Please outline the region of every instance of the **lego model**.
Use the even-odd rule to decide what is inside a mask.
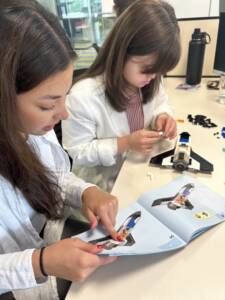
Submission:
[[[212,164],[196,153],[191,149],[190,142],[190,134],[187,132],[182,132],[178,140],[174,149],[167,151],[156,156],[150,159],[150,163],[152,166],[156,166],[164,168],[172,168],[176,170],[181,172],[187,170],[193,172],[211,173],[213,170],[213,164]]]

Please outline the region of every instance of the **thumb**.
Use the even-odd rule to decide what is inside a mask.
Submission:
[[[89,209],[88,208],[85,212],[85,214],[87,218],[91,224],[91,229],[93,229],[97,227],[98,223],[97,217],[95,216],[93,212]]]

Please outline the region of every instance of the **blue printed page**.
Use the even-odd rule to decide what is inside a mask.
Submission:
[[[176,179],[168,184],[158,189],[152,190],[144,194],[138,199],[138,203],[142,206],[174,232],[179,236],[187,243],[193,238],[200,234],[212,226],[225,220],[225,198],[213,191],[190,176],[184,175],[185,176],[180,176]]]
[[[113,256],[132,255],[139,255],[162,252],[177,249],[185,246],[185,242],[153,216],[140,205],[138,203],[134,203],[127,208],[119,213],[117,217],[116,228],[121,239],[118,241],[112,240],[100,226],[96,229],[88,231],[77,236],[83,240],[103,246],[103,250],[100,254]]]

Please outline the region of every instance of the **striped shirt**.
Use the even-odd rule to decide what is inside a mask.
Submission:
[[[144,128],[144,115],[143,111],[142,100],[140,92],[136,94],[135,94],[130,98],[129,103],[126,109],[126,113],[130,130],[131,134],[133,132]]]

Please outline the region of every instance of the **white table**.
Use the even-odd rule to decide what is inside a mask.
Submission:
[[[106,300],[124,299],[135,300],[225,300],[225,223],[222,223],[202,235],[180,250],[161,254],[143,256],[121,257],[113,264],[100,268],[85,282],[81,284],[74,283],[67,296],[66,300]],[[185,123],[178,123],[178,132],[187,131],[191,134],[192,146],[193,150],[214,164],[214,171],[212,175],[199,174],[195,175],[190,174],[212,189],[225,196],[225,154],[222,150],[225,146],[225,138],[218,139],[213,134],[225,126],[225,106],[216,102],[217,91],[207,90],[203,81],[200,89],[190,91],[176,90],[175,88],[182,79],[169,79],[165,79],[165,84],[171,103],[176,111],[176,118],[184,119]],[[112,193],[120,199],[120,208],[124,208],[137,199],[143,192],[160,186],[170,181],[180,175],[173,171],[150,167],[144,158],[136,157],[126,161],[123,166],[116,182]],[[208,129],[193,125],[185,119],[189,113],[193,115],[200,114],[205,115],[218,125],[218,128]],[[169,146],[164,144],[159,146],[160,149]],[[149,171],[152,175],[152,181],[147,175]]]

